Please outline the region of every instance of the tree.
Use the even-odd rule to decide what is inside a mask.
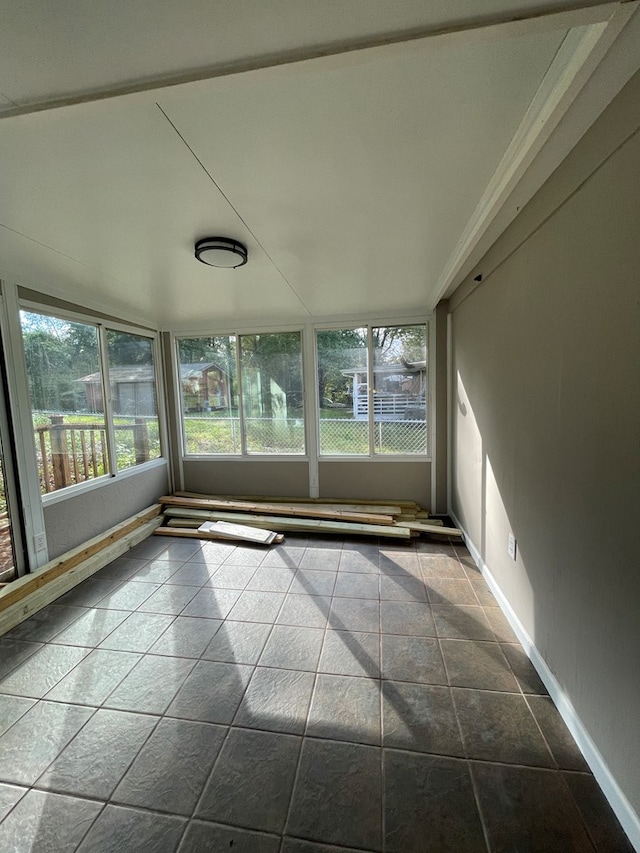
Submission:
[[[70,411],[76,409],[82,390],[78,379],[99,369],[97,331],[95,326],[78,323],[71,323],[55,317],[34,312],[21,311],[21,321],[25,358],[29,380],[32,406],[34,410],[62,410]]]
[[[426,330],[423,324],[416,325],[379,327],[374,327],[372,331],[373,344],[376,363],[400,363],[404,360],[409,361],[421,361],[426,359]]]
[[[333,402],[342,403],[348,402],[352,390],[350,377],[343,374],[344,370],[350,368],[365,368],[367,363],[366,343],[367,339],[366,329],[344,329],[340,330],[322,330],[317,333],[318,393],[321,408],[325,399],[329,399]]]
[[[151,338],[110,330],[107,333],[107,340],[109,363],[111,367],[122,366],[149,365],[153,364],[153,355]]]

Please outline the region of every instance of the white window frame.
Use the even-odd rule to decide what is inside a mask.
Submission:
[[[101,488],[107,483],[128,478],[139,473],[168,465],[167,448],[166,409],[163,390],[162,362],[158,331],[144,327],[133,326],[117,321],[106,320],[89,313],[60,309],[36,301],[19,299],[17,303],[16,321],[20,332],[20,348],[25,381],[24,394],[29,415],[28,428],[22,430],[23,440],[32,450],[40,502],[43,507],[63,501],[75,496]],[[96,327],[98,342],[99,369],[102,378],[105,422],[106,426],[109,461],[109,473],[44,494],[40,492],[33,433],[32,411],[28,388],[28,379],[22,341],[21,311],[40,314],[62,320]],[[109,372],[108,351],[106,335],[108,331],[122,332],[151,340],[153,357],[160,445],[160,457],[118,471]]]
[[[312,322],[241,327],[215,326],[202,330],[170,332],[172,370],[175,380],[173,384],[174,406],[179,418],[178,432],[180,443],[178,464],[181,478],[184,462],[198,461],[271,462],[275,460],[308,462],[311,497],[317,496],[319,486],[319,462],[359,461],[380,464],[399,462],[431,463],[434,445],[435,407],[435,352],[433,346],[433,329],[434,317],[432,313],[424,313],[413,317],[386,315],[366,315],[320,318]],[[185,447],[183,403],[180,382],[180,362],[177,341],[202,337],[236,336],[236,349],[241,335],[292,333],[298,332],[301,336],[305,446],[305,454],[187,454]],[[424,325],[426,329],[427,363],[427,393],[426,408],[427,430],[427,452],[423,454],[401,454],[321,455],[319,451],[319,412],[317,386],[317,360],[316,331],[350,328],[367,328],[370,336],[372,327]],[[238,382],[241,382],[241,367],[237,356]],[[242,406],[241,392],[239,398],[239,411]]]
[[[433,315],[424,315],[411,318],[346,318],[333,322],[313,324],[314,413],[317,453],[318,462],[358,461],[375,463],[396,462],[431,462],[434,437],[433,432],[435,420],[433,416],[433,405],[435,398],[435,377],[434,360],[432,356],[433,322]],[[404,454],[400,453],[389,453],[383,454],[375,452],[374,427],[375,419],[370,405],[368,409],[368,423],[369,452],[365,454],[322,454],[320,448],[320,429],[319,406],[317,382],[318,366],[317,332],[359,328],[367,330],[367,365],[369,394],[373,388],[374,354],[372,329],[380,327],[409,326],[424,325],[426,334],[427,378],[426,412],[427,448],[425,453]]]
[[[309,426],[309,409],[306,391],[306,339],[308,335],[307,326],[297,325],[271,327],[265,326],[244,328],[188,333],[181,332],[172,334],[172,362],[175,381],[175,407],[180,419],[179,428],[181,463],[185,461],[241,461],[258,462],[263,461],[272,462],[277,459],[304,462],[309,462],[310,431]],[[247,453],[244,424],[240,340],[241,336],[287,334],[298,333],[300,337],[300,348],[303,388],[303,415],[305,448],[303,453]],[[241,430],[241,452],[236,454],[223,453],[209,454],[187,454],[186,449],[183,402],[180,373],[179,341],[199,338],[228,337],[235,336],[235,351],[238,391],[238,412]]]

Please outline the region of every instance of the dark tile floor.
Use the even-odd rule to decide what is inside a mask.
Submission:
[[[540,681],[464,548],[447,544],[375,544],[288,536],[284,545],[269,549],[153,537],[0,639],[0,852],[7,853],[229,851],[236,853],[425,852],[611,853],[632,850]]]

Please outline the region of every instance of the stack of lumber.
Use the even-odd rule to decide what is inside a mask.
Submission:
[[[389,503],[349,499],[271,498],[248,496],[201,495],[187,492],[180,492],[159,499],[164,508],[165,524],[154,531],[159,535],[179,536],[212,539],[222,538],[268,545],[283,540],[276,534],[284,532],[319,533],[381,537],[407,540],[420,535],[461,536],[461,531],[443,526],[441,521],[429,518],[428,512],[412,501],[395,501]],[[256,529],[270,533],[257,534]]]

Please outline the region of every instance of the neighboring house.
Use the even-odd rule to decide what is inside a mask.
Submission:
[[[184,410],[188,412],[210,411],[231,408],[232,404],[229,377],[227,372],[215,363],[210,362],[206,363],[184,363],[180,365],[181,384]]]
[[[426,384],[426,361],[409,362],[403,359],[398,363],[378,365],[374,369],[374,382],[373,395],[374,415],[376,420],[425,420]],[[368,384],[367,367],[344,369],[342,374],[352,379],[353,412],[355,420],[366,420],[368,416]]]
[[[112,404],[114,413],[120,415],[143,416],[157,414],[157,408],[153,367],[149,365],[134,365],[111,368],[109,372],[110,377]],[[76,381],[84,384],[86,402],[88,411],[93,412],[104,412],[101,372],[96,372],[80,378]]]
[[[153,370],[151,365],[132,365],[111,368],[109,372],[111,387],[112,404],[115,414],[138,416],[155,415],[157,411]],[[229,404],[228,376],[224,370],[213,362],[197,364],[181,364],[181,384],[185,410],[192,412],[227,408]],[[98,371],[76,380],[84,384],[87,409],[92,412],[100,412],[104,410],[101,375]]]

